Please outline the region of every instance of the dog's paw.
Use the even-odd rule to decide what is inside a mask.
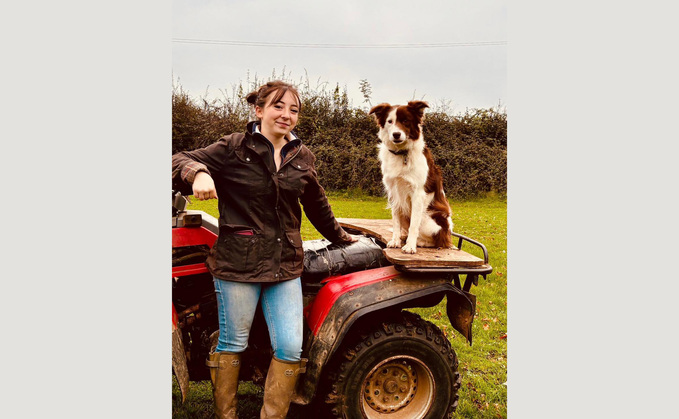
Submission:
[[[405,253],[413,254],[416,253],[416,244],[407,244],[402,247],[402,251]]]
[[[402,243],[400,239],[391,239],[387,244],[387,248],[397,248],[401,247]]]

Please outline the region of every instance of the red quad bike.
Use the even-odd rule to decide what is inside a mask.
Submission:
[[[360,418],[448,418],[457,407],[460,382],[457,357],[444,333],[437,326],[404,309],[435,306],[447,297],[446,312],[451,325],[471,344],[476,298],[470,291],[472,284],[478,285],[478,278],[492,272],[485,247],[472,239],[453,233],[458,238],[457,249],[418,249],[417,255],[405,255],[398,249],[385,249],[387,231],[391,226],[391,220],[374,220],[338,219],[348,233],[363,234],[357,243],[334,245],[326,240],[304,241],[305,260],[302,277],[304,304],[304,341],[302,357],[307,360],[305,373],[300,376],[292,402],[301,405],[312,405],[324,411],[319,417]],[[218,235],[218,220],[202,211],[186,210],[187,199],[173,190],[172,252],[173,368],[184,400],[191,380],[209,380],[209,371],[204,362],[218,338],[217,306],[212,278],[203,262]],[[248,348],[242,356],[240,379],[263,385],[272,354],[267,327],[259,308],[251,330]],[[483,260],[460,250],[464,241],[478,247],[483,251]]]

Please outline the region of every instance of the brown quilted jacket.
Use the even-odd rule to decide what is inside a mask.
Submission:
[[[283,147],[280,170],[275,170],[272,144],[260,133],[253,133],[254,122],[250,122],[246,134],[238,133],[229,135],[202,149],[174,154],[172,158],[173,185],[184,189],[191,184],[196,173],[200,171],[207,171],[214,180],[218,197],[219,221],[219,236],[207,259],[207,267],[214,276],[220,279],[243,282],[277,282],[296,278],[301,275],[303,267],[303,251],[300,231],[301,219],[301,204],[309,220],[324,237],[333,242],[344,242],[349,240],[349,236],[336,221],[324,191],[318,181],[314,164],[315,158],[311,151],[296,137]]]

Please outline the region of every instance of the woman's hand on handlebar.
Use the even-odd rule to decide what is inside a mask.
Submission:
[[[192,185],[193,189],[193,195],[199,200],[203,200],[214,199],[218,198],[214,182],[212,178],[208,173],[204,172],[199,172],[194,176],[194,181]]]

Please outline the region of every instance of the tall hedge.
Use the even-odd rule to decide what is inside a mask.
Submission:
[[[321,183],[327,190],[359,189],[373,195],[383,195],[380,166],[377,156],[377,125],[366,109],[350,106],[346,90],[321,88],[311,89],[308,84],[300,86],[302,110],[295,132],[317,157],[316,166]],[[495,192],[505,196],[507,189],[507,117],[505,112],[494,108],[467,110],[464,114],[454,115],[434,108],[426,113],[423,125],[424,138],[444,176],[444,185],[447,196],[462,199]],[[232,98],[209,102],[204,99],[195,100],[180,88],[173,89],[172,142],[172,153],[203,147],[232,132],[242,132],[252,115],[244,97],[246,93],[242,86],[235,88]]]

